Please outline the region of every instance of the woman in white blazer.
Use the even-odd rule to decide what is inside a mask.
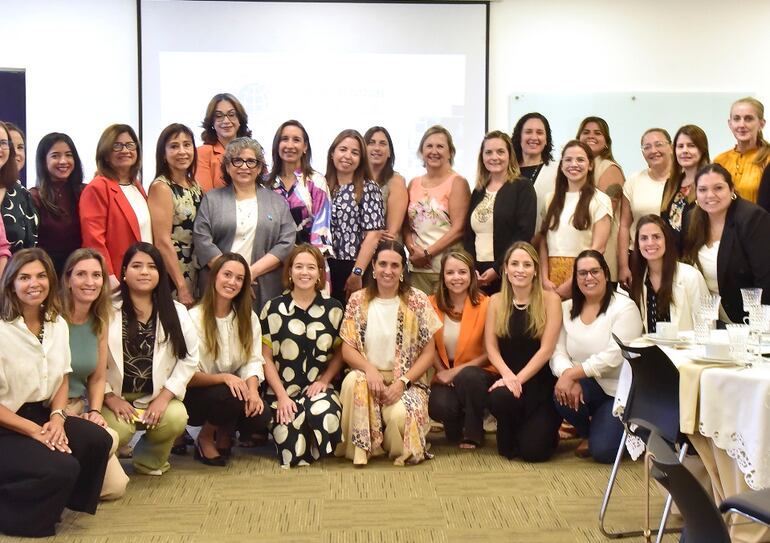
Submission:
[[[632,264],[632,280],[631,296],[641,312],[644,330],[648,333],[656,333],[656,322],[671,322],[678,325],[679,330],[690,330],[694,328],[695,317],[700,307],[701,296],[709,292],[702,274],[696,268],[678,261],[676,242],[671,229],[659,215],[649,214],[640,218],[637,224],[634,245],[634,260]]]
[[[110,427],[118,433],[121,446],[127,444],[138,429],[146,431],[134,449],[133,462],[136,472],[151,475],[160,475],[170,468],[168,459],[174,439],[184,431],[188,416],[183,402],[187,385],[198,366],[198,339],[196,330],[184,306],[172,300],[167,273],[159,251],[153,245],[142,242],[132,245],[124,256],[121,272],[120,301],[115,305],[109,328],[109,352],[104,417]]]

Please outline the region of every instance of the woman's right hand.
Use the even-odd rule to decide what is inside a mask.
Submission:
[[[376,368],[373,367],[366,370],[365,375],[366,373],[367,384],[370,392],[375,398],[379,400],[385,388],[384,381],[382,375]]]
[[[178,288],[177,293],[178,297],[178,301],[184,305],[188,309],[195,305],[195,301],[193,297],[185,285],[182,287]]]
[[[278,424],[290,424],[294,419],[297,412],[297,407],[295,403],[288,395],[279,398],[277,404],[276,417]]]
[[[130,424],[138,417],[138,414],[134,407],[127,401],[125,399],[121,398],[114,394],[107,394],[104,398],[104,404],[115,414],[118,419]]]
[[[456,374],[456,372],[452,369],[447,369],[445,368],[435,373],[435,377],[436,381],[442,384],[447,386],[451,385]]]
[[[480,275],[478,277],[479,285],[483,287],[490,284],[499,278],[498,274],[494,268],[489,268]]]
[[[235,375],[227,373],[222,373],[220,376],[222,383],[228,386],[233,396],[245,402],[249,395],[249,391],[247,383],[242,379]]]
[[[543,290],[556,292],[557,288],[558,288],[556,284],[551,281],[547,278],[543,276],[542,283]]]
[[[43,426],[35,425],[36,427],[35,431],[28,436],[37,441],[50,450],[53,451],[59,450],[60,452],[71,453],[71,451],[66,443],[57,444],[51,440],[51,432],[46,430]]]
[[[621,267],[618,271],[618,280],[619,284],[627,290],[630,290],[632,281],[632,274],[629,268],[627,266]]]

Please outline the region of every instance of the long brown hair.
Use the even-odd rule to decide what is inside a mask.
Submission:
[[[501,303],[501,310],[497,312],[495,323],[495,334],[499,337],[510,337],[509,323],[513,309],[514,299],[513,289],[507,276],[505,269],[514,251],[519,250],[525,251],[532,260],[534,267],[534,272],[527,314],[528,326],[526,332],[533,338],[540,338],[545,330],[546,320],[546,315],[542,284],[540,280],[540,266],[538,252],[530,243],[523,241],[517,241],[505,253],[503,261],[503,269],[500,274],[503,278],[500,291]]]
[[[573,320],[578,317],[581,313],[586,301],[586,297],[580,289],[578,282],[577,268],[579,261],[585,258],[592,258],[598,262],[605,277],[605,292],[602,299],[599,311],[597,316],[606,312],[614,295],[614,293],[610,283],[611,279],[609,267],[603,254],[598,251],[591,249],[587,249],[580,252],[574,260],[572,274],[572,307],[570,311],[570,319]]]
[[[181,134],[185,134],[190,138],[192,145],[192,161],[185,173],[185,177],[188,183],[192,185],[196,184],[195,176],[197,167],[197,150],[194,135],[191,129],[185,125],[180,123],[173,123],[164,128],[158,138],[156,146],[156,168],[155,179],[163,176],[172,182],[172,177],[171,168],[166,159],[166,146],[169,140]]]
[[[704,131],[699,127],[695,125],[683,125],[676,133],[673,139],[673,150],[674,154],[671,166],[671,170],[665,185],[661,205],[661,213],[666,212],[672,203],[675,196],[680,189],[685,176],[684,170],[677,160],[676,155],[676,147],[678,139],[683,135],[690,138],[698,150],[701,156],[697,168],[698,170],[710,162],[707,137]],[[687,202],[692,203],[695,199],[695,191],[691,190],[687,197]]]
[[[16,155],[15,147],[10,139],[10,131],[7,124],[0,121],[0,129],[5,130],[8,141],[8,157],[6,163],[0,167],[0,186],[9,189],[13,187],[17,180],[18,176],[18,167],[15,159]]]
[[[39,248],[26,248],[15,253],[6,266],[0,281],[0,317],[3,321],[10,322],[23,315],[23,309],[14,289],[14,282],[19,272],[23,266],[39,260],[43,266],[49,282],[49,291],[47,297],[41,305],[41,318],[50,322],[54,322],[61,313],[61,305],[57,291],[57,278],[52,261],[47,253]]]
[[[220,352],[216,319],[216,299],[217,295],[215,287],[217,276],[223,265],[228,262],[233,261],[240,263],[244,269],[244,279],[240,290],[230,304],[234,312],[239,342],[242,349],[243,361],[251,359],[253,344],[251,291],[250,289],[251,279],[250,269],[244,258],[240,254],[229,252],[221,255],[212,263],[205,291],[199,304],[201,309],[203,329],[203,339],[215,361],[218,357]]]
[[[472,256],[461,248],[444,253],[441,259],[441,265],[439,275],[439,279],[435,295],[436,303],[440,311],[456,319],[460,317],[454,310],[450,302],[450,295],[444,279],[445,266],[449,258],[453,258],[468,267],[470,282],[468,289],[467,295],[473,306],[478,306],[482,299],[483,295],[478,285],[478,280],[476,275],[475,264]]]
[[[312,156],[312,150],[308,134],[304,126],[297,120],[292,119],[284,122],[279,126],[274,136],[272,146],[272,159],[273,163],[267,181],[268,187],[272,187],[275,183],[278,177],[282,174],[283,166],[283,160],[280,156],[279,149],[283,130],[287,127],[295,127],[300,130],[306,147],[306,151],[300,158],[300,169],[302,174],[306,179],[310,179],[315,172],[311,166]]]
[[[564,146],[555,182],[555,191],[542,224],[541,234],[546,235],[548,231],[558,229],[561,214],[563,210],[569,185],[566,176],[562,170],[561,163],[567,150],[574,147],[580,147],[586,153],[588,160],[588,170],[585,182],[581,188],[578,202],[572,220],[573,226],[578,230],[588,230],[591,226],[590,203],[595,191],[593,164],[593,155],[589,146],[577,140],[571,140]]]
[[[377,132],[382,132],[388,144],[389,150],[389,155],[381,171],[374,181],[382,188],[391,180],[395,173],[394,167],[395,159],[395,152],[391,136],[387,129],[381,126],[372,126],[365,132],[364,137],[365,142],[368,146],[369,142]]]
[[[387,250],[393,251],[399,254],[402,258],[403,272],[403,280],[399,282],[398,295],[402,301],[406,302],[408,294],[411,289],[411,280],[410,273],[408,269],[408,261],[404,245],[398,241],[394,240],[385,240],[380,242],[376,248],[371,261],[372,267],[376,269],[376,263],[380,253]],[[364,297],[367,302],[378,296],[379,292],[376,280],[371,275],[367,281],[365,289]]]
[[[662,269],[660,287],[656,294],[656,305],[658,309],[658,317],[662,313],[661,311],[674,305],[673,292],[673,285],[678,258],[675,240],[670,226],[666,224],[660,216],[653,214],[649,214],[641,217],[637,223],[634,244],[634,251],[631,263],[632,277],[636,278],[631,284],[631,298],[640,309],[646,302],[642,295],[644,283],[643,279],[648,269],[648,263],[641,253],[639,243],[640,232],[642,227],[648,224],[654,224],[660,229],[663,235],[665,244],[665,250],[662,261]]]
[[[757,137],[757,153],[753,161],[754,164],[764,167],[770,155],[770,144],[765,140],[761,129],[759,129]],[[732,114],[732,108],[739,103],[744,103],[752,106],[755,110],[759,121],[764,120],[764,105],[758,99],[751,97],[744,97],[733,103],[731,107],[731,116]]]
[[[494,139],[501,139],[503,142],[509,154],[509,160],[506,173],[506,182],[513,182],[520,178],[520,171],[517,159],[514,152],[512,140],[506,133],[496,130],[486,134],[482,141],[478,155],[476,189],[484,189],[489,183],[491,176],[484,163],[484,147],[487,141]]]
[[[74,309],[74,302],[71,289],[69,284],[75,267],[79,262],[92,259],[97,261],[101,269],[103,282],[98,296],[91,304],[88,311],[91,322],[91,328],[96,337],[108,328],[111,311],[109,276],[104,258],[101,253],[91,248],[80,248],[73,252],[67,259],[64,265],[61,276],[60,295],[62,307],[62,315],[70,323]]]
[[[360,149],[360,160],[356,169],[353,174],[353,185],[356,204],[360,204],[363,197],[364,185],[366,181],[372,178],[369,167],[365,142],[362,136],[357,130],[351,129],[346,129],[339,133],[334,140],[329,148],[327,155],[327,167],[325,176],[330,193],[333,199],[340,185],[338,179],[337,169],[334,163],[333,158],[334,152],[344,139],[349,138],[353,139],[358,142]]]
[[[703,272],[699,259],[698,254],[700,250],[708,241],[710,234],[710,219],[708,213],[704,211],[701,207],[696,205],[691,212],[691,220],[684,241],[682,260],[687,263],[693,265]],[[698,183],[702,176],[711,173],[721,175],[732,192],[735,188],[731,174],[720,164],[715,163],[707,165],[698,171],[695,178],[695,186],[696,192]]]

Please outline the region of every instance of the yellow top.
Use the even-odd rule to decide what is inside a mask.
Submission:
[[[732,149],[718,155],[713,161],[719,164],[729,171],[732,177],[736,191],[740,196],[754,203],[757,201],[759,187],[764,168],[764,165],[758,165],[753,162],[759,149],[753,149],[743,154],[734,149]]]

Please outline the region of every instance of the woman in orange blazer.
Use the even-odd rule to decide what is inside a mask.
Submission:
[[[221,93],[214,96],[208,104],[202,126],[204,130],[201,136],[204,144],[197,149],[197,164],[195,178],[198,184],[204,192],[225,186],[221,165],[226,145],[236,137],[251,137],[252,132],[248,127],[248,117],[243,106],[237,98],[229,93]]]
[[[120,269],[124,254],[129,247],[139,241],[152,242],[151,220],[144,190],[137,178],[140,167],[140,145],[135,132],[130,126],[123,124],[113,124],[106,129],[98,142],[96,155],[97,171],[96,177],[84,188],[79,201],[79,210],[83,247],[95,248],[104,256],[110,276],[111,286],[116,287],[122,279],[115,276]]]
[[[484,328],[489,298],[479,290],[473,258],[462,249],[446,253],[441,259],[440,281],[435,295],[429,297],[444,326],[435,335],[437,358],[434,364],[436,371],[429,400],[429,414],[432,419],[443,423],[447,440],[464,448],[475,448],[483,443],[483,417],[487,390],[497,378],[494,368],[490,366],[484,347]]]

